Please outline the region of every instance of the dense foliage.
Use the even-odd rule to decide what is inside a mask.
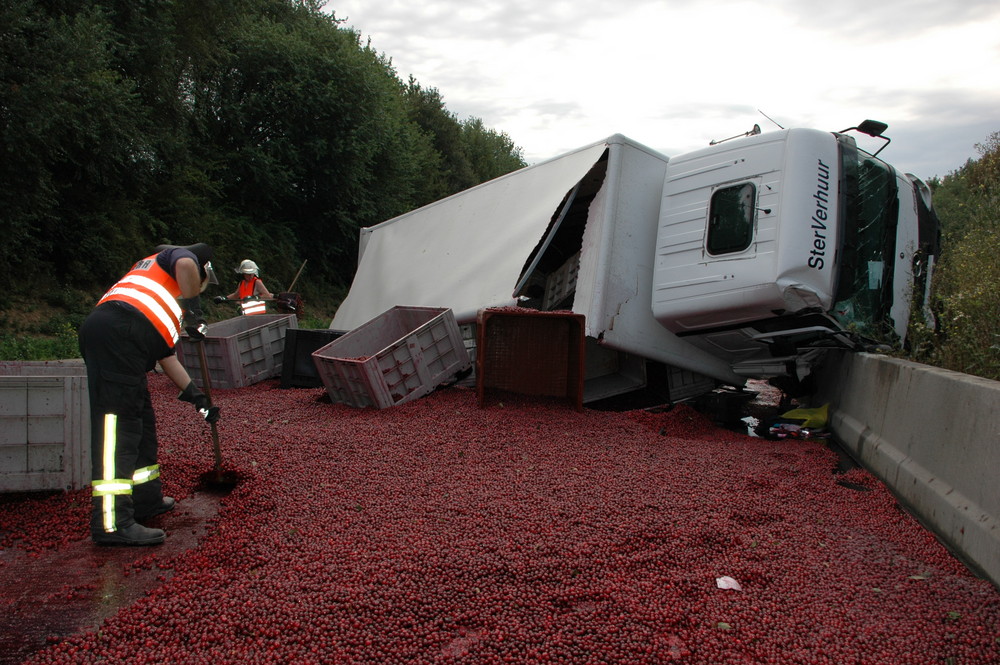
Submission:
[[[911,351],[915,360],[987,378],[1000,380],[1000,332],[997,327],[1000,316],[1000,235],[1000,132],[993,132],[984,143],[976,146],[981,156],[940,180],[929,183],[933,190],[935,208],[942,220],[943,232],[942,252],[933,280],[933,294],[936,328],[917,326],[912,338]]]
[[[358,230],[523,166],[521,151],[506,134],[486,128],[480,118],[458,120],[437,90],[399,79],[388,56],[378,53],[315,0],[147,0],[7,0],[0,5],[0,319],[0,357],[30,359],[74,352],[76,328],[99,294],[131,264],[158,244],[213,243],[225,291],[236,285],[232,270],[243,257],[256,260],[271,291],[285,290],[307,261],[309,265],[296,285],[320,321],[327,320],[355,271]],[[997,131],[978,147],[981,158],[930,184],[945,231],[933,285],[936,325],[913,325],[908,354],[915,360],[1000,380],[1000,267],[1000,135]]]
[[[358,230],[524,165],[520,150],[504,134],[486,128],[480,119],[457,120],[436,90],[400,80],[387,57],[374,51],[316,0],[168,0],[133,2],[118,0],[6,0],[0,7],[0,206],[0,306],[19,294],[38,293],[58,307],[92,299],[157,244],[205,241],[215,246],[222,277],[236,285],[232,269],[244,258],[256,259],[271,290],[286,289],[305,260],[309,269],[296,290],[343,291],[355,270]]]

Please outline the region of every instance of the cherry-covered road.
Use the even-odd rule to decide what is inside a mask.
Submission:
[[[0,663],[476,663],[904,664],[983,665],[1000,662],[1000,592],[968,570],[899,506],[887,489],[862,469],[836,474],[837,456],[821,441],[770,441],[720,429],[684,405],[667,412],[573,410],[558,401],[501,396],[479,408],[474,389],[447,388],[407,404],[378,411],[331,404],[322,389],[281,389],[275,379],[241,389],[212,392],[223,413],[219,428],[229,493],[215,484],[210,431],[162,376],[152,376],[165,492],[179,500],[175,511],[150,522],[168,531],[166,544],[149,548],[98,548],[88,541],[89,491],[0,498],[0,646]]]

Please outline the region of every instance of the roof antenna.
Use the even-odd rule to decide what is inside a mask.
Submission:
[[[761,129],[758,124],[755,124],[752,129],[742,134],[740,134],[724,139],[718,140],[714,140],[710,141],[709,145],[713,146],[723,142],[728,141],[732,139],[747,136],[752,136],[761,134]]]
[[[771,118],[769,116],[759,109],[758,108],[758,112],[777,126],[781,129],[785,129],[784,127]]]

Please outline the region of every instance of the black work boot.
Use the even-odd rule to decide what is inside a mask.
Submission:
[[[163,496],[158,504],[150,507],[140,506],[136,506],[134,517],[137,521],[144,522],[154,517],[170,511],[174,509],[176,502],[173,497]]]
[[[131,525],[111,532],[99,531],[92,531],[92,540],[99,545],[110,545],[114,546],[121,545],[140,546],[155,545],[165,542],[165,533],[162,529],[148,528],[136,522]]]

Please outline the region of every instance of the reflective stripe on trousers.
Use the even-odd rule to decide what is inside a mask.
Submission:
[[[92,481],[92,496],[101,500],[101,520],[104,531],[111,532],[116,531],[116,497],[132,495],[134,487],[158,479],[160,474],[158,464],[136,469],[130,479],[118,478],[115,461],[117,449],[117,414],[104,414],[104,427],[103,452],[101,468],[101,479]]]

